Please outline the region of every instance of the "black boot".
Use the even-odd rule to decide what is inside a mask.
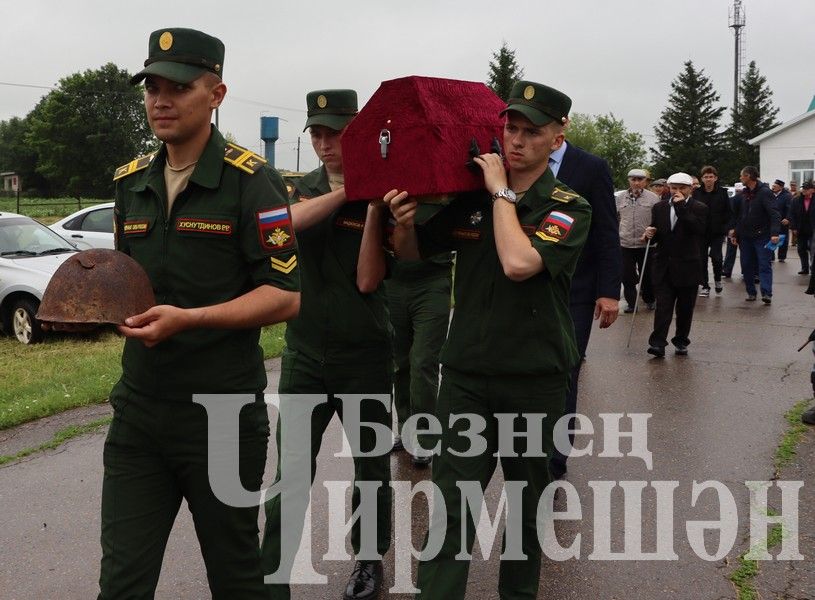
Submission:
[[[814,270],[812,274],[810,277],[809,283],[807,289],[805,290],[805,294],[811,295],[815,295],[815,272]]]
[[[383,576],[381,561],[358,561],[349,579],[344,595],[344,600],[372,600],[378,598]]]

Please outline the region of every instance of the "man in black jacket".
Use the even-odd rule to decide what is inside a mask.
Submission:
[[[694,199],[692,195],[692,177],[685,173],[676,173],[667,180],[672,196],[670,200],[662,200],[652,208],[652,220],[644,235],[655,243],[652,274],[657,300],[653,331],[649,339],[648,353],[658,358],[664,357],[668,333],[675,309],[676,317],[676,330],[672,341],[677,355],[687,355],[690,342],[689,336],[698,285],[701,278],[701,264],[706,261],[701,252],[702,244],[707,228],[707,208],[703,203]]]
[[[775,198],[767,184],[760,181],[758,169],[752,165],[742,168],[740,178],[745,187],[738,201],[733,203],[736,216],[735,226],[731,233],[732,242],[739,245],[741,257],[741,267],[747,293],[746,301],[756,301],[755,275],[758,270],[762,300],[765,304],[770,304],[772,296],[772,266],[770,260],[772,251],[766,248],[767,242],[778,243],[781,226],[781,217],[775,206]]]
[[[770,187],[775,197],[776,203],[776,207],[781,217],[781,234],[785,235],[784,243],[778,247],[778,256],[779,262],[785,262],[789,243],[789,214],[792,200],[792,196],[785,186],[784,180],[776,179]]]
[[[705,205],[708,209],[707,227],[702,244],[702,287],[698,295],[705,297],[709,296],[710,292],[707,258],[711,259],[713,267],[715,291],[720,294],[723,289],[721,280],[723,260],[722,248],[732,216],[729,197],[726,190],[718,184],[718,173],[715,167],[707,165],[703,167],[701,171],[702,186],[693,192],[693,197]]]
[[[599,319],[599,328],[607,328],[615,321],[618,315],[622,268],[622,261],[613,185],[609,167],[606,161],[564,141],[561,147],[550,156],[549,165],[556,178],[570,187],[592,205],[592,219],[587,240],[573,276],[570,295],[570,311],[574,323],[577,346],[581,357],[585,356],[593,321]],[[581,363],[572,368],[570,386],[565,405],[565,414],[576,412],[578,379]],[[555,450],[550,463],[550,471],[554,479],[560,479],[566,472],[566,456]],[[570,434],[570,444],[575,437]]]
[[[813,222],[815,222],[815,202],[813,198],[815,187],[811,181],[803,182],[801,194],[794,198],[790,211],[790,230],[797,235],[797,248],[801,263],[801,269],[798,274],[806,275],[810,273],[810,249],[813,230]],[[810,294],[815,293],[815,269],[813,269],[813,275],[810,279],[810,283],[805,293]]]

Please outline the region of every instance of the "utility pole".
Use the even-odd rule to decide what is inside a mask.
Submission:
[[[739,99],[739,85],[741,77],[742,65],[742,30],[746,24],[746,18],[744,9],[742,5],[742,0],[734,0],[729,16],[729,27],[734,30],[735,45],[734,54],[734,95],[733,106],[734,114],[738,113]]]

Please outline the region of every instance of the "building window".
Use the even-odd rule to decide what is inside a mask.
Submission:
[[[805,181],[812,181],[815,176],[815,160],[796,160],[792,161],[789,161],[790,177],[790,181],[794,181],[800,184]]]

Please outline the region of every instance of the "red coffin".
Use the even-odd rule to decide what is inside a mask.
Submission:
[[[349,199],[363,199],[380,198],[391,189],[407,190],[413,196],[448,194],[481,189],[484,176],[467,168],[472,140],[476,140],[481,153],[489,152],[493,139],[501,140],[503,124],[499,114],[507,105],[483,83],[426,77],[411,76],[383,82],[365,106],[347,127],[341,139],[345,190]],[[384,159],[381,138],[389,138]]]

